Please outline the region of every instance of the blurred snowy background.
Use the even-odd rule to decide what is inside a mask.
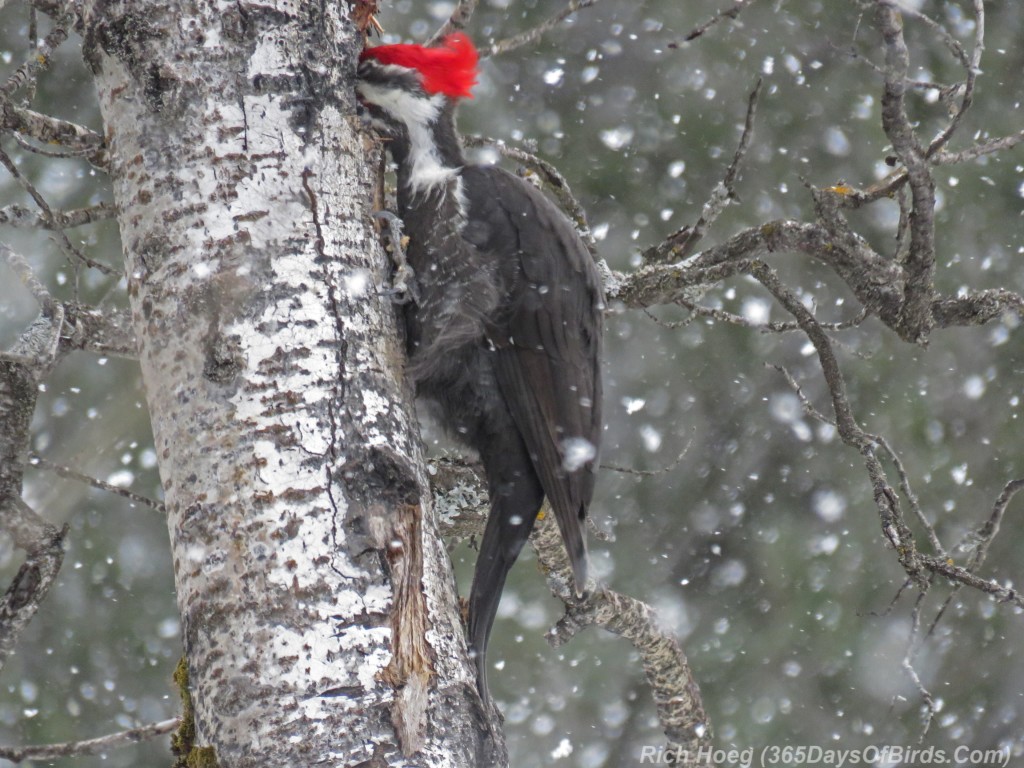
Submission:
[[[672,468],[650,477],[604,471],[592,516],[616,541],[592,543],[594,569],[614,589],[653,603],[686,649],[720,746],[915,744],[922,731],[923,700],[900,666],[908,649],[913,594],[889,607],[905,577],[882,535],[861,457],[841,444],[834,429],[811,420],[772,363],[787,366],[821,410],[829,408],[817,360],[802,334],[770,334],[701,319],[676,328],[686,311],[660,307],[650,313],[617,311],[607,320],[605,462],[645,470]],[[695,218],[734,155],[751,87],[765,77],[753,141],[736,188],[740,199],[717,222],[703,248],[772,218],[814,218],[804,183],[867,185],[890,171],[880,117],[881,78],[851,50],[881,64],[877,30],[855,1],[762,0],[688,44],[685,34],[730,3],[725,0],[600,0],[530,46],[485,62],[476,98],[460,109],[461,130],[525,146],[558,166],[587,210],[603,256],[619,271],[638,264],[638,252]],[[0,743],[19,744],[85,738],[177,714],[178,702],[169,677],[181,652],[166,529],[158,513],[39,470],[28,475],[29,501],[54,524],[70,523],[69,549],[59,582],[0,677]],[[836,334],[852,405],[866,430],[886,435],[903,459],[924,511],[952,546],[986,517],[1005,482],[1024,475],[1024,437],[1020,424],[1024,338],[1013,317],[983,327],[937,332],[926,351],[902,342],[875,320]],[[590,630],[556,652],[542,638],[559,613],[527,551],[509,584],[492,640],[490,685],[505,712],[513,765],[624,766],[637,765],[641,746],[664,743],[639,663],[625,640]],[[938,705],[925,745],[1024,748],[1024,615],[965,589],[920,649],[914,665]],[[83,356],[69,358],[48,382],[36,415],[34,449],[51,459],[155,498],[160,491],[137,365]],[[1024,151],[1018,149],[970,163],[936,169],[940,289],[1004,287],[1024,292]],[[975,102],[951,148],[1024,129],[1024,3],[988,1],[986,47]],[[34,107],[100,129],[94,93],[75,38],[63,46],[41,83]],[[105,180],[83,161],[40,161],[5,138],[4,147],[55,207],[68,208],[111,199]],[[851,319],[860,307],[830,271],[799,256],[777,255],[772,262],[824,321]],[[562,7],[548,0],[483,0],[468,30],[479,45],[530,28]],[[449,16],[452,2],[383,1],[385,42],[423,41]],[[932,30],[907,20],[913,78],[944,83],[962,80],[962,71]],[[735,278],[709,292],[704,302],[758,322],[790,319],[757,283]],[[1022,576],[1022,501],[1011,507],[982,575],[1010,583]],[[57,249],[45,239],[0,226],[0,237],[32,258],[55,292],[66,296],[72,277]],[[31,297],[0,267],[0,347],[6,347],[36,313]],[[12,2],[0,9],[0,71],[11,72],[27,54],[28,10]],[[898,204],[885,200],[850,217],[857,230],[882,252],[892,253]],[[100,757],[47,763],[58,766],[158,766],[171,762],[164,740]],[[969,2],[916,2],[967,45],[975,32]],[[120,264],[116,226],[109,222],[71,232],[95,258]],[[934,90],[912,94],[909,105],[927,141],[948,117]],[[79,288],[88,301],[124,305],[124,288],[91,271]],[[0,583],[8,584],[22,557],[0,536]],[[465,591],[476,553],[461,546],[452,553]],[[29,202],[10,177],[0,174],[3,204]],[[937,582],[922,614],[930,622],[950,589]]]

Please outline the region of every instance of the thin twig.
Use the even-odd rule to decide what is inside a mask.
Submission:
[[[534,27],[524,32],[496,42],[490,45],[483,54],[483,58],[490,58],[516,49],[534,42],[559,24],[569,16],[577,11],[594,5],[598,0],[570,0],[566,7],[548,19]]]
[[[940,150],[927,156],[932,165],[942,166],[958,164],[971,161],[981,157],[1011,149],[1024,142],[1024,130],[1017,133],[980,142],[974,146],[955,152]],[[849,208],[858,208],[882,199],[890,198],[906,184],[908,177],[905,169],[901,169],[864,189],[850,188],[843,197],[842,206]]]
[[[1011,500],[1024,486],[1024,479],[1016,479],[1008,482],[994,504],[989,517],[978,529],[970,534],[956,548],[961,550],[969,548],[970,554],[966,567],[967,571],[976,571],[985,561],[990,546],[999,531],[1004,514]],[[933,634],[949,606],[963,587],[963,583],[956,583],[936,614],[928,631],[929,637]]]
[[[934,550],[937,555],[944,558],[948,557],[946,550],[942,544],[932,524],[928,520],[920,506],[919,498],[912,488],[908,474],[902,462],[885,437],[878,435],[869,434],[870,438],[883,450],[895,467],[900,483],[900,488],[912,511],[925,531]]]
[[[865,615],[876,617],[885,617],[891,614],[902,595],[908,589],[914,584],[913,580],[908,578],[904,580],[884,610],[880,612],[876,611],[868,611]]]
[[[965,568],[955,565],[951,560],[928,556],[922,556],[920,560],[923,567],[928,570],[951,580],[989,595],[998,602],[1008,603],[1018,608],[1024,609],[1024,595],[1017,589],[1011,586],[1000,584],[996,581],[983,579]]]
[[[955,547],[959,550],[970,550],[971,554],[968,560],[967,569],[973,571],[981,567],[988,555],[988,550],[999,531],[999,526],[1010,502],[1024,486],[1024,478],[1007,482],[992,507],[992,511],[987,520],[976,530],[971,532],[964,540]],[[928,631],[929,638],[934,633],[947,609],[965,585],[957,582],[936,612]]]
[[[21,146],[40,154],[47,154],[49,149],[40,148],[25,141],[19,134],[29,137],[44,145],[59,145],[59,149],[49,153],[59,157],[85,157],[96,166],[105,164],[103,136],[84,126],[35,111],[26,107],[20,107],[9,102],[0,101],[0,127],[7,129],[14,133]]]
[[[153,723],[91,739],[71,742],[21,747],[0,746],[0,757],[16,763],[26,760],[53,760],[58,758],[98,754],[113,749],[129,746],[143,741],[147,741],[172,732],[180,725],[180,718],[175,718]]]
[[[723,310],[694,303],[684,298],[679,298],[674,302],[688,310],[695,316],[705,317],[758,331],[762,333],[788,333],[801,331],[799,324],[794,321],[769,321],[762,323],[749,320],[745,317]],[[846,330],[860,326],[868,318],[868,313],[862,309],[856,316],[848,320],[820,324],[823,329],[830,331]],[[669,328],[679,327],[688,324],[692,321],[692,317],[678,323],[669,323],[658,319],[651,315],[652,319],[659,324]]]
[[[67,4],[61,16],[54,21],[55,25],[38,48],[31,52],[30,57],[9,77],[7,81],[0,89],[0,99],[9,100],[15,92],[35,78],[40,71],[49,65],[53,51],[67,39],[78,12],[78,2],[72,2]]]
[[[49,228],[54,230],[58,239],[58,243],[67,254],[89,267],[96,269],[106,275],[120,277],[121,273],[105,264],[96,261],[87,256],[72,244],[69,238],[57,224],[54,213],[47,202],[34,186],[20,171],[6,152],[0,149],[0,162],[17,181],[39,207],[49,224]]]
[[[832,402],[837,430],[844,443],[858,450],[863,459],[874,489],[874,495],[883,533],[892,545],[905,571],[924,590],[927,579],[924,574],[923,557],[917,550],[912,532],[906,524],[897,493],[890,485],[875,451],[877,444],[858,424],[846,393],[846,384],[829,338],[810,312],[789,289],[782,284],[775,272],[762,262],[755,261],[750,272],[798,321],[815,348]]]
[[[985,22],[983,0],[974,0],[974,8],[976,17],[974,46],[969,60],[965,61],[964,57],[960,57],[966,73],[960,105],[945,128],[930,144],[926,152],[926,156],[930,157],[941,150],[953,135],[973,102],[973,98],[977,76],[980,72],[980,63],[984,48]]]
[[[105,202],[92,206],[64,211],[52,209],[49,216],[34,211],[24,206],[13,204],[0,208],[0,224],[16,228],[33,229],[69,229],[115,218],[117,211],[114,203]]]
[[[12,270],[34,297],[42,310],[47,313],[53,312],[54,304],[53,297],[36,276],[26,258],[15,252],[6,243],[0,242],[0,255],[8,264]]]
[[[845,384],[829,339],[808,310],[779,280],[775,273],[762,262],[754,262],[750,271],[797,319],[815,347],[832,400],[836,427],[843,442],[858,450],[863,459],[874,489],[874,498],[879,512],[883,533],[892,545],[904,570],[922,591],[928,588],[929,574],[936,574],[988,594],[1000,601],[1024,608],[1024,596],[1012,587],[978,577],[968,569],[956,565],[949,558],[938,555],[926,555],[918,551],[911,531],[905,522],[898,496],[888,481],[876,453],[877,439],[863,431],[855,419],[846,394]]]
[[[731,201],[736,198],[735,183],[740,164],[749,147],[752,136],[757,104],[763,82],[763,78],[758,78],[754,87],[749,95],[743,131],[732,160],[722,180],[713,190],[709,199],[704,205],[700,218],[692,227],[686,226],[669,236],[665,241],[644,251],[641,256],[643,264],[663,263],[684,259],[690,254]]]
[[[915,659],[920,649],[920,643],[921,613],[924,600],[927,594],[927,588],[919,593],[912,610],[912,620],[910,634],[907,647],[901,666],[915,686],[925,706],[925,713],[922,731],[919,736],[919,741],[923,742],[938,711],[934,697],[921,680],[914,666]]]
[[[724,9],[693,29],[681,41],[668,43],[667,47],[675,49],[681,47],[682,43],[689,42],[701,36],[711,28],[726,19],[735,20],[743,9],[750,5],[755,0],[737,0],[731,7]]]
[[[449,18],[442,27],[437,30],[429,39],[426,43],[427,46],[435,46],[441,39],[454,32],[463,30],[466,26],[474,13],[479,0],[459,0],[459,1]]]
[[[633,468],[603,463],[600,466],[601,469],[639,476],[648,477],[660,475],[671,471],[678,467],[690,449],[693,441],[690,439],[679,454],[671,463],[664,467],[653,470],[641,470]]]
[[[783,376],[800,401],[805,414],[825,424],[835,427],[836,423],[834,419],[828,417],[819,411],[813,404],[789,370],[783,366],[772,363],[765,363],[766,367],[771,367]]]
[[[38,468],[51,471],[62,477],[79,481],[98,489],[106,491],[123,497],[131,501],[153,509],[158,512],[165,513],[165,507],[162,503],[124,488],[114,485],[77,471],[69,467],[52,462],[35,453],[30,453],[29,458],[30,464]]]
[[[964,68],[968,68],[970,64],[969,58],[963,46],[957,38],[946,29],[943,25],[910,4],[897,0],[893,4],[902,16],[916,19],[932,30]]]
[[[1010,149],[1024,141],[1024,130],[1015,134],[987,140],[966,149],[956,152],[941,151],[931,157],[932,162],[938,165],[958,164],[976,159],[982,156]]]
[[[1007,483],[994,504],[990,516],[973,534],[971,538],[975,545],[968,562],[967,567],[971,572],[983,565],[991,545],[1000,529],[1003,518],[1010,502],[1016,494],[1024,488],[1024,479],[1015,479]]]

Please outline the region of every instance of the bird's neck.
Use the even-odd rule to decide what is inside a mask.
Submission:
[[[455,104],[445,99],[438,101],[435,110],[420,119],[406,121],[405,135],[392,142],[391,150],[398,167],[398,178],[400,190],[408,191],[413,197],[438,189],[444,190],[457,176],[465,161],[455,127],[454,114]]]

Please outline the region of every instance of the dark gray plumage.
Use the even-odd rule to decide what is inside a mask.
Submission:
[[[489,636],[507,574],[530,534],[545,495],[552,506],[572,564],[578,594],[584,590],[588,572],[584,522],[593,493],[601,428],[601,380],[599,367],[603,302],[599,276],[589,253],[565,215],[538,189],[500,168],[466,164],[454,129],[454,101],[443,94],[426,94],[404,69],[365,58],[360,68],[360,95],[378,129],[389,138],[388,147],[398,167],[398,206],[409,240],[406,256],[415,273],[420,299],[405,310],[411,374],[421,395],[437,404],[446,430],[479,452],[487,475],[491,510],[481,543],[469,603],[469,644],[475,654],[481,695],[488,699],[485,664]]]

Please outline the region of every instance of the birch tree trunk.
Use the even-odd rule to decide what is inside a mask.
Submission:
[[[96,76],[127,267],[132,309],[165,495],[199,744],[212,746],[220,766],[404,765],[465,767],[505,761],[499,730],[480,710],[459,621],[450,564],[434,527],[392,306],[378,291],[386,276],[386,259],[370,225],[373,145],[358,131],[352,86],[358,35],[336,3],[277,0],[90,0],[84,13],[86,57]]]

